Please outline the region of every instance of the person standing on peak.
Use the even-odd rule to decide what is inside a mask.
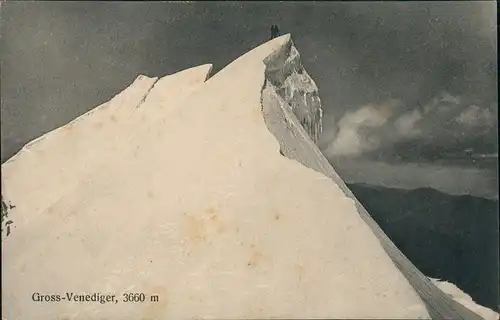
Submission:
[[[273,39],[279,36],[279,31],[278,26],[273,24],[271,27],[271,39]]]

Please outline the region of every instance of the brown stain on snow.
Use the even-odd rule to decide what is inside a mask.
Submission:
[[[104,124],[103,122],[99,122],[95,124],[94,127],[96,130],[100,130],[104,125]]]
[[[188,239],[192,242],[199,243],[205,242],[210,234],[222,234],[227,230],[225,222],[224,222],[218,209],[214,206],[209,206],[201,214],[191,215],[184,212],[184,233]]]
[[[154,194],[152,190],[148,190],[146,195],[148,195],[146,196],[150,199],[153,199],[154,198]]]
[[[255,268],[261,265],[262,265],[267,258],[263,253],[262,251],[257,248],[255,244],[251,244],[250,246],[251,250],[251,254],[249,259],[247,262],[247,267],[251,268]]]
[[[188,239],[193,242],[203,242],[206,238],[206,233],[205,226],[204,222],[202,218],[191,215],[184,213],[185,218],[184,221],[184,231]]]
[[[211,206],[206,209],[206,213],[209,214],[209,220],[212,226],[216,231],[216,232],[220,234],[225,232],[226,228],[225,224],[222,220],[220,212],[213,206]]]
[[[73,123],[69,123],[65,126],[65,130],[70,131],[73,129],[74,124]]]

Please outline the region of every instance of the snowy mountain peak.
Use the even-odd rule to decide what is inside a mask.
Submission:
[[[264,60],[266,67],[265,73],[266,77],[265,87],[270,88],[289,106],[313,141],[317,143],[322,132],[322,119],[323,111],[321,105],[321,101],[317,87],[314,81],[303,67],[300,57],[300,55],[291,38],[283,45]]]
[[[101,107],[45,136],[2,166],[4,199],[8,205],[11,233],[2,240],[3,315],[8,319],[71,319],[122,318],[181,319],[204,318],[427,318],[431,316],[477,319],[475,314],[463,309],[440,291],[408,261],[380,229],[348,189],[314,143],[321,131],[321,106],[317,87],[301,65],[300,56],[289,34],[267,42],[242,56],[207,80],[212,66],[203,65],[159,79],[141,76],[129,88]],[[106,303],[75,303],[74,296],[84,300],[87,295],[106,295]],[[147,303],[124,303],[128,293],[143,293]],[[61,301],[57,303],[44,303],[47,299]]]

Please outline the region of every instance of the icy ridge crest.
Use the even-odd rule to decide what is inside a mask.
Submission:
[[[318,88],[313,80],[306,71],[303,66],[300,55],[291,38],[285,44],[264,60],[266,67],[264,88],[270,89],[276,93],[293,112],[312,140],[317,144],[322,131],[322,120],[323,112]]]

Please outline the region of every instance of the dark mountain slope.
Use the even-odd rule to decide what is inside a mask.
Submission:
[[[499,292],[498,225],[498,201],[469,196],[451,196],[432,189],[401,190],[358,184],[350,184],[349,188],[386,233],[406,256],[427,276],[446,280],[455,284],[480,304],[498,311],[499,301],[498,296]]]

